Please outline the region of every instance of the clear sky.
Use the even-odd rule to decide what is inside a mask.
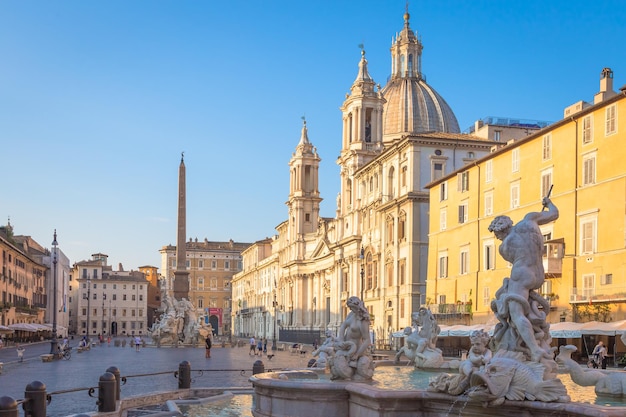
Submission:
[[[341,105],[357,73],[361,43],[365,46],[371,76],[383,87],[390,72],[391,38],[402,29],[405,0],[317,1],[164,1],[0,0],[0,225],[10,220],[16,234],[29,235],[48,248],[57,228],[59,247],[74,262],[90,259],[92,253],[106,253],[115,270],[120,262],[127,271],[145,265],[160,266],[160,247],[176,243],[177,185],[180,154],[184,151],[187,170],[187,233],[190,238],[252,242],[274,235],[276,226],[287,218],[288,163],[301,134],[302,116],[306,117],[310,138],[322,158],[320,177],[323,216],[333,217],[340,182],[335,162],[341,147]],[[626,83],[626,1],[588,0],[464,1],[424,0],[409,2],[410,23],[424,44],[422,67],[428,83],[442,95],[454,111],[463,131],[479,118],[495,116],[554,121],[561,119],[565,107],[580,100],[591,101],[598,90],[601,68],[613,68],[615,91]]]

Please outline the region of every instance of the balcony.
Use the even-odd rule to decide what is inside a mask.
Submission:
[[[450,304],[432,304],[428,306],[429,309],[433,315],[438,321],[439,323],[452,324],[469,324],[469,320],[472,313],[472,303],[452,303]]]
[[[564,250],[564,244],[562,239],[546,241],[544,247],[543,265],[546,278],[558,278],[562,276],[562,262]]]
[[[626,286],[611,286],[611,289],[607,288],[599,288],[585,289],[573,288],[570,295],[570,304],[584,304],[620,302],[626,302]]]

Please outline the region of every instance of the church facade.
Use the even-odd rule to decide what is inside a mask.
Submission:
[[[309,138],[305,120],[299,141],[289,163],[290,186],[287,202],[288,218],[278,225],[274,237],[257,242],[242,252],[243,270],[233,277],[233,335],[260,337],[275,340],[311,343],[327,330],[336,330],[347,314],[345,303],[348,297],[355,295],[363,299],[371,315],[372,330],[381,345],[389,334],[410,324],[411,313],[425,303],[427,278],[429,195],[426,185],[488,154],[497,143],[489,138],[460,133],[457,120],[448,104],[426,81],[421,69],[422,44],[409,24],[409,16],[406,12],[402,31],[393,40],[391,49],[392,71],[388,84],[381,88],[369,74],[364,50],[361,54],[357,75],[341,108],[343,124],[341,151],[337,161],[340,168],[340,192],[336,198],[336,209],[333,217],[321,217],[319,210],[322,199],[318,184],[318,175],[321,159]]]

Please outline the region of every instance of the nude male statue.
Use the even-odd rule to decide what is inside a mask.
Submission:
[[[543,285],[545,279],[542,259],[544,241],[539,225],[551,222],[558,218],[559,212],[549,198],[545,197],[542,202],[543,206],[548,211],[534,212],[528,213],[521,221],[514,225],[511,219],[507,216],[498,216],[493,220],[488,229],[502,242],[499,248],[499,252],[503,258],[512,264],[510,276],[503,285],[505,292],[497,302],[497,314],[502,318],[507,318],[530,350],[531,360],[538,362],[543,358],[548,358],[552,355],[540,347],[535,337],[533,327],[527,315],[529,310],[529,294]]]

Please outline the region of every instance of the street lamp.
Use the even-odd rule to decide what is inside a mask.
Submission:
[[[90,336],[89,332],[90,318],[90,300],[91,278],[89,274],[87,274],[87,313],[86,334],[86,341],[88,346],[90,346]]]
[[[58,348],[57,331],[57,250],[58,244],[57,239],[56,228],[54,231],[54,236],[52,244],[53,248],[53,302],[52,317],[53,321],[52,326],[52,331],[51,348],[50,353],[55,354]]]
[[[360,252],[361,267],[360,271],[361,283],[361,301],[365,302],[364,301],[364,288],[365,284],[364,279],[365,272],[364,271],[364,249],[362,246]]]
[[[274,292],[273,309],[274,307],[274,317],[273,336],[272,351],[276,350],[277,333],[276,335],[277,325],[277,307],[278,303],[276,299],[276,292]]]

